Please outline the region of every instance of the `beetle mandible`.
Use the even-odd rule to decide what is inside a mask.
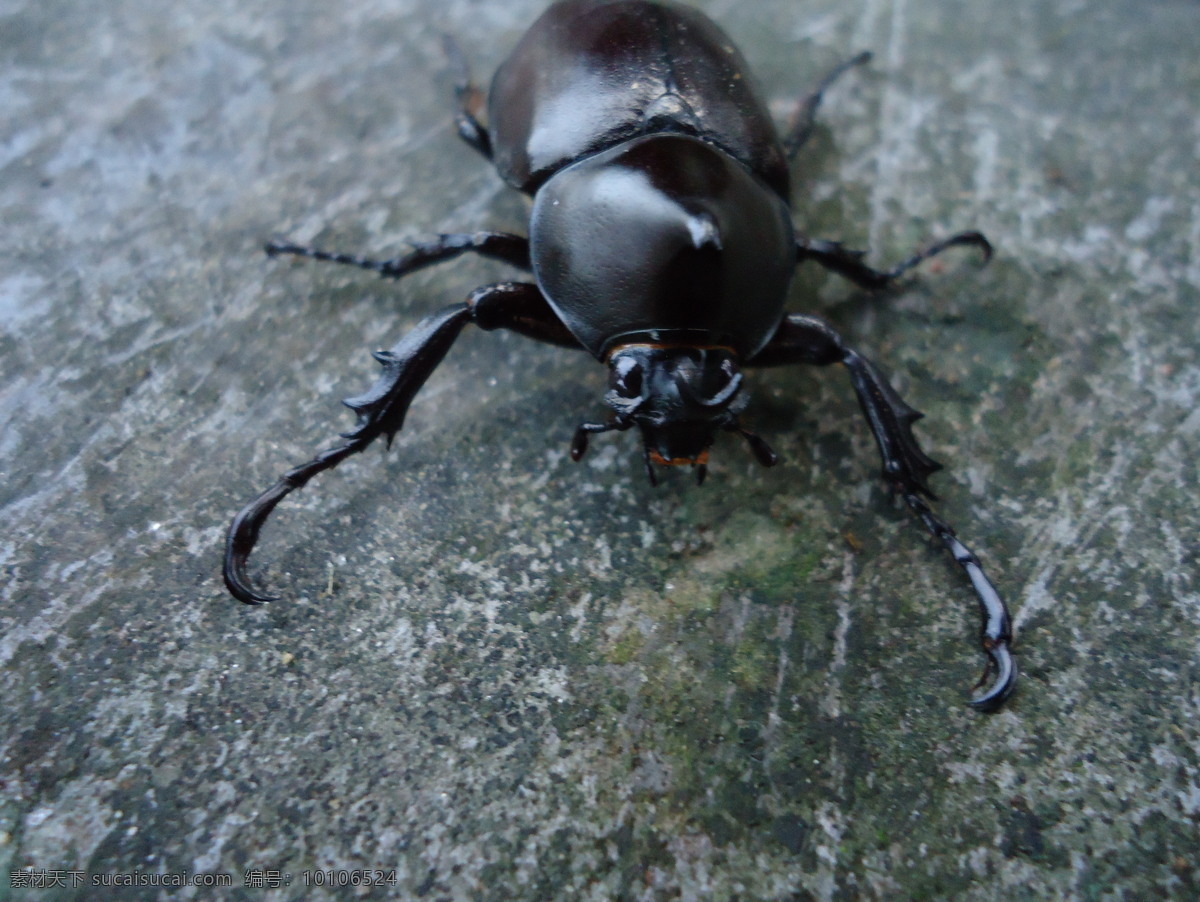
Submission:
[[[851,348],[824,320],[783,309],[794,268],[810,260],[866,289],[886,288],[921,262],[951,246],[975,246],[987,261],[992,247],[979,231],[956,233],[886,271],[866,266],[861,252],[795,233],[790,212],[790,163],[810,135],[823,93],[839,75],[871,58],[864,52],[831,71],[799,105],[793,120],[781,135],[754,87],[746,63],[720,28],[700,12],[669,0],[559,0],[534,22],[493,78],[483,122],[483,97],[453,41],[446,46],[458,72],[456,122],[460,136],[493,164],[507,184],[533,197],[528,237],[492,231],[441,235],[392,260],[373,260],[285,243],[267,244],[267,254],[298,256],[352,265],[395,279],[469,251],[533,273],[533,281],[498,281],[424,319],[391,350],[374,353],[384,372],[367,392],[346,402],[358,419],[342,443],[289,471],[236,515],[227,534],[224,579],[234,597],[251,605],[273,599],[252,588],[245,569],[264,522],[283,497],[383,436],[390,446],[415,395],[469,322],[486,330],[507,329],[548,343],[586,350],[609,367],[608,418],[576,428],[570,454],[579,461],[594,433],[640,429],[646,473],[654,483],[656,465],[692,465],[703,482],[708,453],[718,431],[739,434],[764,467],[778,461],[767,442],[742,426],[744,368],[791,364],[844,365],[880,452],[884,479],[968,575],[979,602],[987,666],[970,704],[983,711],[997,710],[1016,685],[1009,613],[978,559],[930,507],[927,479],[940,466],[923,452],[911,429],[921,414],[906,404],[872,362]]]

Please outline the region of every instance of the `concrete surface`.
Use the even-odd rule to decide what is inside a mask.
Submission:
[[[280,507],[252,568],[284,600],[253,610],[230,600],[217,575],[224,528],[243,502],[352,422],[337,402],[374,380],[368,349],[389,345],[424,314],[505,271],[467,260],[392,285],[337,267],[266,260],[260,242],[273,236],[388,256],[409,236],[482,226],[523,230],[524,206],[452,132],[440,32],[451,31],[487,75],[543,4],[534,0],[360,0],[282,3],[7,0],[0,5],[2,411],[0,894],[15,899],[885,899],[1193,899],[1200,891],[1200,604],[1197,593],[1197,312],[1200,308],[1199,7],[1194,1],[1020,0],[698,3],[730,28],[780,113],[828,67],[865,47],[878,53],[873,67],[838,84],[799,166],[795,216],[807,232],[866,247],[881,265],[952,229],[981,227],[999,248],[990,268],[950,254],[902,291],[871,298],[815,270],[797,278],[792,307],[823,313],[878,362],[926,418],[919,434],[948,469],[934,479],[944,514],[982,554],[1017,615],[1023,683],[1003,713],[980,717],[962,702],[979,669],[974,602],[960,573],[879,486],[876,457],[843,373],[795,369],[754,375],[754,423],[787,460],[765,472],[736,439],[722,439],[702,490],[682,472],[655,490],[644,481],[633,436],[603,436],[580,466],[565,454],[575,424],[598,416],[605,375],[589,358],[506,335],[467,334],[419,399],[395,448],[344,465]],[[368,889],[316,887],[330,869],[394,871],[395,882]],[[152,888],[148,875],[230,875],[229,889]],[[25,867],[66,887],[8,888]]]

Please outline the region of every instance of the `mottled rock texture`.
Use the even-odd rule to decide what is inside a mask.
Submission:
[[[403,238],[480,227],[523,230],[525,207],[453,133],[441,32],[453,32],[484,76],[544,4],[530,0],[356,0],[315,2],[5,0],[0,5],[0,461],[0,887],[18,870],[63,871],[66,888],[10,890],[18,900],[102,898],[92,879],[182,872],[231,875],[231,888],[106,889],[116,899],[334,899],[352,892],[310,885],[327,869],[395,871],[395,884],[354,891],[367,899],[1142,899],[1200,894],[1200,599],[1197,592],[1200,252],[1198,5],[1190,0],[916,0],[700,2],[742,45],[779,116],[828,68],[863,48],[877,52],[873,65],[838,82],[797,168],[796,218],[805,232],[865,248],[880,266],[949,231],[978,226],[998,247],[991,267],[950,253],[900,291],[872,297],[814,269],[797,277],[791,307],[821,313],[875,359],[926,418],[917,429],[947,470],[934,478],[941,510],[985,559],[1017,616],[1023,683],[1003,713],[981,717],[963,703],[980,665],[974,602],[960,572],[881,488],[875,451],[842,372],[796,369],[753,376],[751,417],[786,460],[762,471],[736,438],[722,439],[702,490],[683,472],[649,487],[632,436],[601,436],[579,466],[565,454],[575,424],[601,415],[602,369],[585,356],[500,334],[467,333],[420,397],[393,449],[353,460],[285,503],[267,530],[252,572],[284,597],[256,610],[232,602],[217,576],[224,527],[241,503],[352,423],[338,402],[375,378],[368,350],[391,344],[423,315],[506,271],[467,259],[392,285],[344,268],[266,260],[260,244],[273,236],[383,256],[403,250]]]

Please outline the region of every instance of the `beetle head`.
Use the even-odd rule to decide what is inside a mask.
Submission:
[[[609,424],[580,426],[572,447],[572,455],[577,461],[586,450],[588,433],[639,427],[643,438],[647,472],[652,483],[656,481],[653,465],[690,465],[697,468],[698,481],[704,480],[708,451],[719,429],[738,432],[748,439],[762,464],[770,466],[777,459],[763,441],[740,428],[737,417],[747,401],[740,391],[743,378],[733,353],[729,349],[630,343],[619,347],[609,355],[610,385],[604,401],[615,413]]]

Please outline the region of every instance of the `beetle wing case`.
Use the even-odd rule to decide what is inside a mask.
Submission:
[[[530,194],[555,171],[568,163],[640,135],[668,131],[694,135],[712,143],[743,162],[785,200],[789,194],[789,166],[780,140],[744,58],[718,26],[698,11],[674,2],[647,3],[636,0],[570,0],[552,5],[531,27],[494,77],[488,99],[488,126],[494,150],[493,162],[506,182]]]
[[[563,322],[588,350],[599,358],[628,336],[652,332],[667,338],[684,332],[693,343],[727,346],[747,360],[769,340],[783,316],[783,305],[794,267],[794,234],[787,207],[777,195],[728,154],[696,139],[675,134],[636,139],[578,162],[556,173],[537,193],[530,224],[533,269],[540,287]]]

